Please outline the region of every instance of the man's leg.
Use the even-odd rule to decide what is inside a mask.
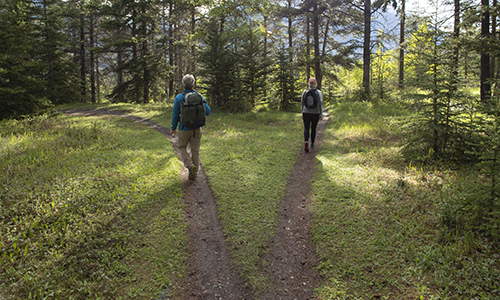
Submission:
[[[190,146],[192,157],[192,164],[197,167],[197,170],[199,170],[200,160],[200,149],[202,132],[201,127],[200,129],[196,129],[193,138],[193,133],[194,132],[190,131],[191,135],[190,140]]]
[[[181,157],[186,168],[190,169],[193,164],[191,157],[187,150],[187,146],[193,134],[193,131],[183,131],[179,130],[178,133],[178,144]]]

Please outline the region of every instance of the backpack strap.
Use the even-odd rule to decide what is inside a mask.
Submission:
[[[184,97],[184,99],[180,101],[180,102],[184,101],[186,93],[184,92],[182,92],[182,94]],[[185,125],[181,123],[184,129]],[[180,105],[182,105],[181,102]]]

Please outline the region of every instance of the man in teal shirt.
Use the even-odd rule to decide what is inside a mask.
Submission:
[[[194,133],[192,128],[188,128],[180,122],[180,118],[181,102],[184,98],[185,94],[194,91],[195,83],[195,79],[193,75],[188,74],[183,77],[182,82],[185,89],[184,93],[180,93],[175,97],[172,120],[171,131],[171,135],[173,136],[177,135],[178,139],[178,144],[182,159],[185,166],[189,171],[189,179],[194,181],[198,170],[200,161],[199,157],[202,131],[200,127],[194,129]],[[203,96],[202,95],[205,108],[206,117],[210,114],[211,110]],[[188,145],[190,146],[191,154],[186,150]],[[177,126],[179,130],[177,133]]]

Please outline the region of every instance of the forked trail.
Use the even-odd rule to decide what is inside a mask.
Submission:
[[[316,152],[321,143],[328,119],[326,115],[318,125],[315,149],[310,149],[310,153],[302,153],[292,170],[285,194],[281,202],[279,227],[272,243],[273,251],[268,258],[270,276],[274,282],[274,290],[260,298],[265,299],[296,299],[300,300],[313,299],[313,289],[323,280],[314,269],[317,263],[317,258],[310,237],[311,220],[309,211],[310,201],[309,195],[311,179],[315,171],[314,164]]]
[[[316,152],[321,143],[328,118],[326,116],[318,125],[316,143],[317,147],[308,153],[302,153],[294,167],[285,194],[280,205],[280,218],[275,237],[269,246],[272,252],[266,257],[271,288],[266,294],[254,295],[243,287],[243,283],[231,263],[231,257],[227,249],[222,227],[218,217],[216,200],[211,190],[201,165],[196,181],[187,181],[187,171],[183,171],[182,175],[185,179],[185,201],[187,205],[186,214],[191,250],[191,255],[188,261],[189,270],[185,293],[183,299],[284,299],[293,299],[304,300],[313,298],[313,290],[322,279],[314,270],[317,260],[309,235],[310,227],[309,200],[310,181],[314,172],[314,161]],[[92,115],[111,115],[125,117],[149,126],[166,136],[172,143],[177,156],[181,159],[176,140],[170,136],[170,130],[149,120],[116,111],[95,109],[91,110],[67,110],[65,114]],[[169,299],[169,295],[163,295],[159,299]]]

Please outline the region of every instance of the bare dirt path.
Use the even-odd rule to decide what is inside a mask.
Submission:
[[[182,171],[185,190],[186,213],[191,249],[191,255],[188,263],[189,271],[186,283],[187,288],[183,299],[274,299],[296,299],[300,300],[313,299],[313,289],[323,280],[314,270],[317,260],[309,234],[311,222],[309,211],[310,197],[310,181],[314,172],[314,161],[317,150],[321,143],[328,119],[327,115],[318,125],[316,147],[308,153],[302,153],[292,171],[285,195],[281,202],[279,226],[275,237],[270,245],[271,253],[266,257],[269,267],[267,271],[271,280],[271,290],[264,294],[255,296],[243,288],[242,282],[231,265],[231,257],[227,249],[221,225],[218,216],[216,201],[202,166],[195,181],[187,181],[187,170]],[[69,115],[111,115],[125,117],[144,124],[161,133],[170,140],[180,160],[176,139],[170,136],[170,130],[149,120],[117,111],[101,109],[82,110],[76,109],[63,112]],[[159,299],[169,299],[167,294]]]
[[[191,248],[191,255],[188,261],[189,271],[186,284],[187,288],[183,299],[249,299],[244,294],[236,271],[232,268],[230,255],[226,247],[225,240],[218,217],[216,202],[201,165],[196,180],[192,181],[188,180],[188,173],[184,168],[182,174],[184,180],[186,211],[186,217],[188,224],[188,232]],[[169,129],[143,118],[116,111],[100,109],[84,110],[66,110],[64,113],[70,115],[85,115],[89,116],[110,115],[124,117],[146,125],[166,136],[172,143],[177,156],[181,160],[177,144],[177,139],[172,137]],[[169,299],[168,295],[163,295],[159,299]]]
[[[315,251],[310,239],[311,217],[309,212],[310,200],[310,182],[315,170],[314,163],[317,150],[321,144],[328,119],[328,114],[318,124],[315,149],[310,149],[309,153],[302,152],[291,173],[285,195],[281,202],[279,226],[275,237],[272,242],[273,251],[267,258],[269,266],[270,277],[273,278],[275,288],[270,293],[263,295],[262,299],[276,299],[291,300],[296,299],[300,300],[313,299],[314,288],[323,280],[314,269],[318,262]]]

